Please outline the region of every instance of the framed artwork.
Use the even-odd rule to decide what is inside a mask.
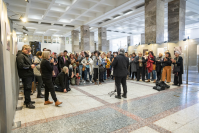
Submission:
[[[164,48],[157,48],[157,54],[158,56],[160,52],[163,56],[164,54]]]
[[[180,54],[182,54],[182,47],[180,46],[176,47],[174,47],[174,54],[175,56],[175,52],[178,51],[179,51]]]
[[[8,24],[7,25],[5,21],[5,23],[6,31],[5,29],[6,35],[5,33],[6,37],[7,49],[9,52],[10,50],[10,28]]]
[[[147,49],[143,49],[143,56],[145,56],[145,52],[149,50]]]

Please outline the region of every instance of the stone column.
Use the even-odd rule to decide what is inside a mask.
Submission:
[[[107,43],[107,32],[106,28],[102,27],[99,27],[101,28],[98,28],[98,50],[101,51],[107,51],[107,45],[106,47]]]
[[[106,43],[106,51],[104,51],[108,53],[110,48],[110,40],[107,40]]]
[[[133,36],[127,36],[127,52],[130,45],[131,47],[133,44]]]
[[[145,44],[145,33],[142,33],[141,36],[141,45],[144,44]]]
[[[169,42],[183,40],[185,37],[185,15],[186,5],[186,1],[184,0],[175,0],[168,3],[168,40]]]
[[[79,31],[75,30],[74,29],[71,33],[72,43],[72,52],[79,52],[80,51],[79,48]]]
[[[145,42],[146,44],[151,43],[163,43],[164,41],[164,1],[160,0],[145,0]]]
[[[81,28],[81,50],[88,51],[90,51],[90,42],[89,37],[90,39],[90,33],[89,26],[87,25],[82,25]]]
[[[95,51],[94,36],[94,32],[90,32],[90,51],[93,52]]]
[[[60,51],[64,51],[65,49],[65,37],[60,37],[61,42],[60,43]],[[58,52],[57,54],[59,54]]]

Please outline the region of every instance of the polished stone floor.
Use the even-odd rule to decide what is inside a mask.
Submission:
[[[133,133],[171,133],[169,132],[178,133],[199,133],[199,83],[191,83],[188,85],[183,84],[181,87],[171,85],[170,89],[159,92],[153,89],[154,83],[137,82],[132,80],[127,81],[128,92],[127,99],[115,99],[114,96],[109,97],[108,93],[114,90],[114,81],[108,81],[99,86],[95,85],[87,84],[83,86],[71,86],[72,90],[67,93],[62,93],[56,92],[57,98],[64,103],[60,107],[56,107],[53,105],[44,105],[44,99],[37,99],[35,92],[31,99],[36,102],[36,109],[32,110],[24,107],[21,111],[16,111],[15,122],[21,121],[21,127],[12,130],[12,133],[105,133],[109,132],[126,133],[130,132]],[[23,100],[18,100],[18,106],[23,106]],[[51,102],[52,98],[50,98]]]

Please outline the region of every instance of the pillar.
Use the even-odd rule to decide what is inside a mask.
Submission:
[[[74,29],[71,33],[72,43],[72,52],[79,52],[80,51],[79,48],[79,31],[75,30]]]
[[[145,44],[145,33],[142,33],[141,36],[141,45],[144,44]]]
[[[184,0],[175,0],[168,3],[168,40],[169,42],[183,40],[185,37],[185,15],[186,5],[186,1]]]
[[[102,27],[99,27],[101,28],[98,28],[98,50],[101,51],[107,51],[107,45],[106,47],[107,43],[107,32],[106,28]]]
[[[108,53],[110,48],[110,40],[107,40],[106,43],[106,51],[104,51]]]
[[[133,44],[133,36],[127,36],[127,52],[130,45],[131,47]]]
[[[90,51],[93,52],[95,51],[94,36],[94,32],[90,32]]]
[[[89,26],[87,25],[82,25],[81,28],[81,50],[88,51],[90,51],[90,42],[89,37],[90,39],[90,33]]]
[[[146,44],[151,43],[163,43],[164,41],[164,4],[165,2],[161,0],[145,0],[145,42]]]
[[[64,51],[65,47],[65,42],[66,38],[64,37],[60,37],[60,51]],[[58,52],[57,54],[59,54]]]

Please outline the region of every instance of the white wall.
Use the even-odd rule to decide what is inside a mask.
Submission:
[[[69,53],[72,52],[72,44],[65,44],[65,51],[66,49]]]
[[[194,39],[199,38],[199,29],[193,29],[189,30],[186,30],[186,38],[188,35],[190,39]]]

